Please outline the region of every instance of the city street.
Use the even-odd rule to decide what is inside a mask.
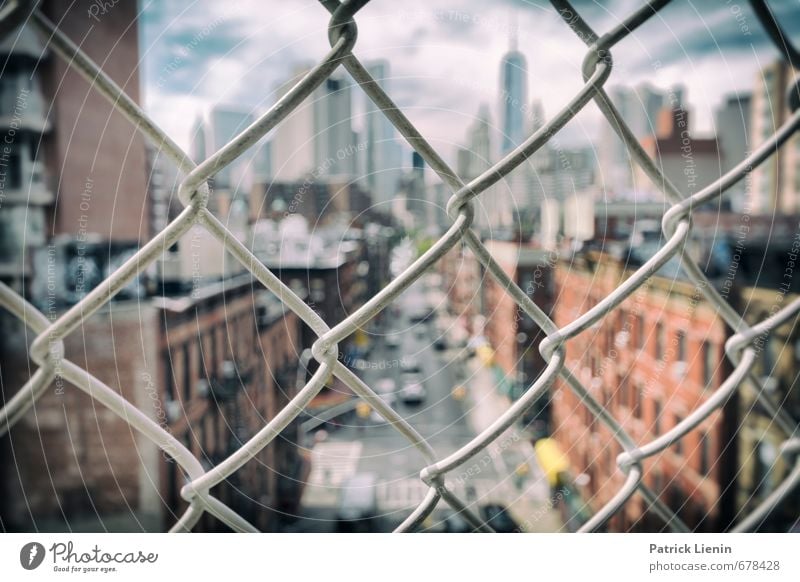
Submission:
[[[422,308],[433,302],[423,284],[419,282],[399,299],[397,312],[387,312],[387,329],[372,335],[370,353],[361,376],[374,390],[384,378],[392,378],[396,387],[395,409],[431,444],[439,458],[460,448],[499,415],[507,404],[499,402],[490,377],[472,362],[466,362],[460,348],[436,349],[435,344],[439,334],[434,318],[424,321],[412,321]],[[326,432],[327,436],[312,450],[312,468],[302,501],[303,518],[289,527],[294,531],[337,531],[336,515],[342,488],[354,475],[373,474],[376,478],[375,494],[379,518],[370,522],[370,531],[392,531],[423,498],[427,489],[418,476],[425,463],[423,457],[398,431],[372,413],[367,419],[353,413],[342,418],[341,427]],[[512,428],[488,449],[448,476],[448,486],[477,513],[487,504],[498,504],[510,508],[510,513],[523,531],[551,531],[561,526],[547,510],[549,490],[533,456],[533,450],[525,436]],[[427,393],[421,404],[405,404],[400,397],[403,384],[411,375],[402,369],[419,366],[418,375]],[[452,528],[452,512],[443,501],[425,525],[431,532]],[[398,345],[393,347],[390,335],[399,335]],[[467,528],[456,518],[457,526]]]

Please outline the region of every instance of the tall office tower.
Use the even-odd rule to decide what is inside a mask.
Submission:
[[[390,212],[390,207],[385,204],[392,200],[397,192],[402,174],[401,146],[396,139],[395,127],[365,94],[366,155],[364,163],[365,182],[375,205],[379,205],[379,210]],[[388,63],[384,61],[379,61],[366,66],[369,72],[383,90],[387,90],[387,80],[389,72]]]
[[[268,141],[264,140],[256,145],[252,163],[253,175],[254,180],[258,182],[266,182],[272,175],[272,156],[271,152],[272,144]]]
[[[314,109],[311,99],[308,99],[290,113],[276,128],[271,140],[272,148],[272,173],[274,181],[289,182],[301,180],[314,169],[315,163],[314,130],[315,132]],[[278,89],[278,98],[283,97],[300,79],[307,72],[307,68],[301,67],[294,71],[293,76]]]
[[[525,138],[526,123],[524,111],[527,106],[527,64],[524,55],[517,50],[517,44],[516,33],[512,33],[510,51],[503,56],[501,68],[501,128],[502,132],[501,145],[501,155],[504,155],[521,144]]]
[[[649,85],[645,84],[633,89],[622,87],[614,87],[609,92],[610,99],[637,139],[641,140],[656,133],[656,123],[659,112],[666,104],[674,108],[681,108],[683,100],[683,88],[673,88],[671,103],[667,102],[667,93],[658,90]],[[602,125],[599,152],[600,167],[597,175],[599,190],[605,199],[611,200],[630,199],[635,197],[633,180],[634,170],[627,149],[611,124],[603,119]]]
[[[210,133],[208,141],[214,152],[219,151],[235,137],[253,123],[255,117],[249,112],[223,106],[215,106],[210,112],[209,127]],[[252,178],[250,165],[252,153],[247,152],[232,163],[219,171],[215,177],[215,188],[231,191],[236,190],[246,194],[250,189],[250,182]]]
[[[318,168],[323,168],[322,175],[335,176],[353,176],[357,167],[358,141],[352,129],[352,94],[349,78],[343,73],[338,73],[329,77],[314,93],[315,151],[315,161]]]
[[[629,113],[635,126],[634,133],[640,139],[648,135],[655,135],[657,122],[661,109],[667,105],[671,106],[673,109],[682,107],[684,89],[677,87],[671,91],[672,103],[668,99],[669,93],[660,91],[646,83],[636,87],[635,91],[638,102]]]
[[[500,96],[501,122],[500,154],[501,158],[522,144],[528,136],[528,96],[527,85],[528,81],[527,62],[524,55],[517,48],[517,33],[515,22],[512,26],[510,41],[510,50],[503,56],[501,66],[501,92]],[[514,228],[515,216],[524,215],[530,205],[530,196],[531,172],[528,164],[523,164],[496,185],[491,194],[484,197],[483,206],[486,212],[489,227],[500,237],[506,236],[505,231]]]
[[[202,116],[196,121],[191,134],[191,155],[196,164],[201,162],[218,151],[255,121],[254,115],[248,112],[225,106],[217,105],[211,110],[206,118]],[[245,194],[250,191],[254,170],[252,169],[255,147],[236,159],[233,163],[219,170],[214,177],[214,189],[230,192],[234,191]]]
[[[468,129],[465,147],[458,148],[457,157],[457,172],[462,181],[467,183],[480,175],[490,167],[492,160],[491,140],[490,129],[491,131],[489,108],[487,104],[481,104],[476,119]],[[483,202],[493,197],[493,187],[479,197],[476,208],[475,223],[478,228],[486,230],[489,226],[489,214]]]
[[[632,185],[632,175],[631,162],[627,149],[612,125],[604,119],[601,122],[601,132],[599,152],[598,192],[602,192],[603,198],[611,200],[629,198]],[[612,87],[609,91],[609,98],[624,119],[630,118],[630,111],[632,110],[633,92],[625,87]]]
[[[747,94],[736,94],[727,96],[722,106],[716,111],[715,122],[715,129],[718,140],[722,164],[722,172],[726,173],[742,161],[748,154],[751,148],[750,124],[751,120],[751,95]],[[723,196],[729,200],[734,211],[740,211],[744,210],[746,203],[748,180],[743,180],[732,186]]]
[[[198,164],[205,160],[209,154],[209,149],[206,136],[207,130],[205,121],[203,116],[199,116],[196,120],[191,131],[190,140],[190,155],[193,161]]]
[[[427,196],[425,181],[425,163],[421,155],[417,151],[412,151],[412,168],[406,186],[406,210],[414,216],[415,225],[421,230],[427,229],[429,222],[429,218],[434,215],[429,208],[431,204]]]
[[[554,194],[554,190],[549,170],[551,157],[549,144],[545,144],[530,156],[524,165],[524,172],[527,196],[527,207],[530,212],[536,212],[539,208],[542,201]],[[540,100],[534,100],[531,106],[530,124],[528,130],[528,136],[532,135],[544,125],[544,112]]]
[[[800,135],[796,134],[782,148],[752,171],[749,195],[749,211],[755,213],[795,213],[800,212],[800,181],[800,155],[797,150],[800,146]],[[758,73],[752,95],[750,128],[751,150],[755,150],[773,134],[786,120],[790,114],[786,98],[787,90],[794,76],[790,66],[781,60],[766,67]]]
[[[271,147],[273,177],[275,181],[285,182],[300,181],[311,175],[315,180],[336,176],[353,176],[358,166],[357,160],[366,147],[360,147],[352,127],[351,85],[344,73],[336,73],[323,82],[306,101],[298,107],[276,128]],[[298,69],[293,77],[278,90],[279,97],[289,91],[308,69]]]
[[[481,104],[476,119],[468,129],[466,146],[459,149],[457,170],[461,179],[467,182],[473,179],[488,169],[491,164],[491,151],[490,128],[489,112],[487,104]]]

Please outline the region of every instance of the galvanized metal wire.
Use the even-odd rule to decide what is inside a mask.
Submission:
[[[627,476],[622,487],[580,530],[598,531],[636,492],[673,531],[689,531],[687,526],[643,481],[643,461],[677,442],[722,406],[731,394],[744,386],[754,386],[756,397],[786,436],[781,451],[790,456],[800,451],[797,420],[771,401],[752,372],[756,356],[753,341],[795,317],[800,310],[798,300],[751,327],[714,288],[686,250],[694,208],[715,199],[776,152],[800,127],[796,81],[788,101],[793,114],[771,137],[732,170],[694,195],[684,198],[640,145],[603,88],[613,71],[612,48],[662,9],[670,0],[651,0],[611,30],[599,36],[567,0],[550,0],[564,21],[588,47],[582,70],[584,86],[560,111],[522,144],[471,182],[464,184],[353,54],[357,38],[356,14],[367,0],[320,0],[331,15],[329,30],[330,51],[275,105],[218,152],[197,165],[97,65],[37,9],[34,1],[12,0],[0,12],[0,37],[22,24],[36,27],[47,40],[49,47],[87,79],[91,85],[186,174],[178,192],[185,209],[173,221],[78,303],[52,322],[7,285],[0,284],[0,304],[37,334],[30,348],[30,358],[38,367],[29,380],[0,410],[0,436],[11,428],[59,376],[117,414],[175,460],[189,478],[181,493],[189,507],[169,531],[189,531],[206,511],[236,531],[256,531],[255,527],[209,492],[237,471],[300,415],[333,374],[378,412],[415,447],[421,458],[420,479],[430,488],[422,502],[395,530],[401,532],[414,531],[443,499],[480,531],[492,531],[447,487],[446,476],[486,448],[519,419],[560,378],[611,432],[623,452],[617,459],[618,469]],[[326,323],[211,214],[207,207],[211,191],[206,182],[279,124],[339,67],[343,66],[400,133],[453,192],[446,209],[453,223],[441,238],[386,287],[333,328]],[[319,336],[311,349],[319,369],[284,408],[237,451],[209,470],[181,443],[122,396],[64,356],[64,338],[110,300],[194,225],[202,225],[250,272]],[[497,264],[473,229],[474,199],[505,177],[545,144],[583,108],[593,101],[622,140],[634,160],[672,203],[662,219],[666,244],[607,297],[572,322],[559,328]],[[461,448],[439,459],[427,441],[401,416],[338,359],[339,344],[385,308],[462,240],[473,252],[479,262],[546,334],[539,348],[548,365],[528,390],[486,429]],[[735,333],[725,346],[734,370],[711,396],[673,428],[640,446],[565,365],[565,343],[607,316],[676,255],[690,279]],[[800,460],[780,485],[734,527],[734,531],[752,531],[800,482]],[[756,15],[783,56],[796,67],[800,57],[763,0],[752,0]]]

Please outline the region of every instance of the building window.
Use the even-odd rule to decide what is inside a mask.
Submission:
[[[703,383],[706,388],[713,388],[713,379],[716,366],[716,354],[712,345],[708,342],[704,342],[703,347]]]
[[[769,376],[773,373],[773,369],[775,365],[775,360],[773,350],[774,343],[771,340],[771,338],[765,338],[763,344],[761,353],[762,359],[762,376]]]
[[[661,434],[661,416],[662,410],[660,401],[656,400],[654,402],[654,409],[653,432],[654,434],[659,435]]]
[[[686,334],[682,331],[678,331],[676,339],[677,362],[686,362]]]
[[[660,471],[655,473],[653,479],[653,489],[658,497],[662,491],[663,487],[663,476]]]
[[[700,437],[700,474],[705,476],[709,473],[710,451],[710,441],[707,433],[703,432]]]
[[[767,440],[763,440],[756,443],[753,467],[753,492],[756,496],[761,497],[768,495],[774,488],[773,478],[774,474],[773,468],[778,456],[778,452],[775,446]]]
[[[636,316],[636,345],[638,349],[642,349],[645,343],[644,339],[645,331],[644,318],[641,314]]]
[[[9,154],[8,159],[7,179],[6,184],[8,189],[13,190],[18,190],[22,188],[22,181],[21,158],[18,152],[15,151]]]
[[[656,325],[656,334],[654,346],[654,356],[656,359],[660,359],[663,357],[664,349],[664,325],[659,321]]]
[[[209,377],[215,377],[217,372],[217,355],[218,353],[216,328],[212,328],[207,332],[210,339],[210,345],[207,365]]]
[[[169,349],[168,349],[163,352],[162,359],[165,375],[165,394],[167,401],[172,401],[175,399],[174,378],[174,371],[172,363],[172,358]]]
[[[642,408],[643,410],[644,392],[643,387],[638,383],[633,390],[634,406],[633,405],[634,416],[638,419],[643,419]]]
[[[191,397],[191,366],[190,343],[186,343],[183,348],[183,385],[183,391],[184,401],[188,402]]]
[[[619,394],[619,405],[622,407],[629,407],[630,403],[629,400],[630,396],[628,388],[629,388],[628,375],[626,374],[620,379],[618,392]]]
[[[675,443],[674,448],[675,453],[679,455],[683,454],[683,437]],[[682,421],[681,417],[675,414],[674,419],[674,424],[675,426],[679,425]]]

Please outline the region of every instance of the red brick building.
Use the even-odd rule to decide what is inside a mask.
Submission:
[[[485,318],[484,333],[495,353],[495,361],[507,376],[513,378],[522,386],[528,386],[546,367],[538,349],[539,343],[544,336],[538,326],[518,305],[508,292],[492,276],[487,276],[483,282],[483,314]],[[549,314],[553,305],[553,270],[555,255],[543,249],[514,242],[488,240],[486,245],[490,253],[505,272],[545,313]]]
[[[656,276],[604,319],[567,343],[566,365],[625,428],[636,443],[645,443],[675,426],[710,395],[729,372],[723,349],[729,332],[713,307],[708,305],[693,285],[679,278]],[[677,444],[644,462],[645,482],[694,529],[717,531],[725,528],[733,517],[734,497],[731,485],[736,471],[736,428],[737,408],[735,396]],[[595,420],[586,406],[559,379],[552,398],[552,432],[569,459],[573,477],[583,473],[579,490],[591,511],[599,509],[621,488],[624,478],[615,461],[621,450],[605,425]],[[576,319],[614,291],[629,274],[621,262],[601,253],[588,253],[561,264],[556,271],[557,300],[553,319],[561,327]],[[608,523],[609,531],[657,531],[664,526],[657,517],[648,511],[641,497],[636,494]]]
[[[115,302],[90,319],[66,340],[66,355],[123,396],[181,442],[208,468],[218,464],[260,430],[295,395],[300,335],[299,319],[248,276],[201,288],[192,297],[164,298],[142,302]],[[78,389],[59,379],[1,441],[5,466],[15,468],[3,474],[0,517],[6,530],[62,530],[68,525],[77,530],[163,530],[171,525],[186,506],[179,493],[186,480],[176,464],[123,420]],[[306,467],[298,444],[297,423],[291,424],[277,439],[213,492],[262,530],[276,530],[279,512],[295,512]],[[207,515],[195,529],[215,531],[225,527]],[[20,377],[23,370],[10,370],[8,375]]]
[[[454,325],[458,326],[460,335],[468,335],[474,332],[475,317],[480,314],[481,304],[481,266],[469,248],[461,245],[455,245],[439,263],[443,280],[444,288],[448,298],[448,307],[450,314],[456,318]]]
[[[160,300],[159,364],[157,385],[163,386],[164,426],[209,468],[220,463],[254,435],[286,405],[296,392],[297,364],[300,353],[300,321],[293,312],[287,312],[276,298],[247,275],[201,289],[192,297]],[[275,510],[292,513],[296,509],[305,467],[298,447],[297,423],[293,423],[274,441],[231,477],[212,492],[262,530],[275,530],[278,518]],[[169,510],[184,510],[185,504],[180,495],[184,477],[176,463],[163,464],[162,487]],[[206,515],[199,529],[219,530],[219,522]],[[166,514],[166,527],[175,517]]]

